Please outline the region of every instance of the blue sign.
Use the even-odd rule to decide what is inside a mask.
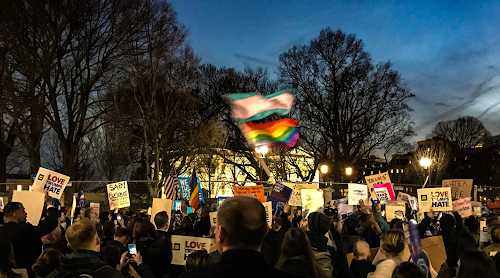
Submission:
[[[180,200],[176,200],[174,203],[174,210],[177,211],[181,211],[181,205],[182,201]],[[192,208],[188,206],[187,208],[187,212],[188,214],[192,213]]]
[[[178,177],[178,179],[181,195],[181,200],[185,200],[187,204],[189,204],[190,194],[191,196],[190,183],[191,177]],[[200,203],[205,203],[202,190],[201,191],[200,181],[198,177],[197,178],[197,182],[199,189],[199,193]]]
[[[218,210],[220,205],[227,199],[230,197],[218,197],[217,200],[217,210]]]

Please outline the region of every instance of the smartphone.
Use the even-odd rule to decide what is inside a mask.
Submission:
[[[135,244],[128,244],[129,253],[131,254],[135,254],[137,253],[136,246]]]
[[[121,215],[117,213],[116,216],[117,220],[119,221],[123,220],[122,219]]]

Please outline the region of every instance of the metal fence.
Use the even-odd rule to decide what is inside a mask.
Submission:
[[[86,208],[91,203],[100,203],[100,211],[109,211],[109,206],[106,185],[117,181],[72,181],[71,186],[67,186],[64,191],[62,200],[65,206],[70,206],[75,193],[83,192]],[[206,200],[209,205],[215,204],[217,195],[223,187],[227,193],[231,194],[233,186],[238,185],[248,185],[263,184],[265,189],[265,195],[269,196],[272,190],[272,185],[265,181],[200,181]],[[151,206],[152,198],[148,184],[148,181],[127,181],[131,204],[130,210],[135,211],[146,209]],[[331,188],[332,199],[339,199],[347,196],[348,183],[322,182],[319,185],[321,189]],[[8,183],[0,184],[1,188],[5,186],[5,192],[0,192],[0,196],[5,197],[4,201],[10,200],[12,195],[12,191],[17,190],[17,186],[21,185],[23,190],[29,190],[32,181],[26,180],[13,183]],[[402,192],[406,193],[412,196],[416,196],[417,190],[422,185],[402,184],[393,184],[395,193]],[[317,182],[310,184],[319,184]]]

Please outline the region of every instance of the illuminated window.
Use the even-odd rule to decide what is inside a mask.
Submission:
[[[371,175],[373,175],[373,171],[371,171]]]
[[[399,169],[396,169],[396,173],[399,173]]]
[[[393,169],[391,169],[391,173],[393,173]]]
[[[401,174],[403,174],[403,170],[405,169],[401,169]]]
[[[363,171],[363,175],[365,175],[365,171]]]

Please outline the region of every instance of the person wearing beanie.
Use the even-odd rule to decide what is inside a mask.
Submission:
[[[14,268],[16,268],[16,264],[14,259],[13,250],[13,249],[9,240],[5,238],[0,238],[0,277],[13,278],[18,278],[18,275],[11,270]]]
[[[330,228],[330,218],[323,213],[313,212],[307,217],[308,221],[308,231],[305,232],[311,243],[316,260],[325,273],[330,277],[344,277],[353,278],[352,274],[349,269],[345,256],[341,256],[334,248],[328,245],[328,241],[327,234]],[[329,257],[330,261],[331,267],[327,266],[326,262],[324,262],[324,257]],[[330,269],[326,269],[333,267],[333,271]]]

